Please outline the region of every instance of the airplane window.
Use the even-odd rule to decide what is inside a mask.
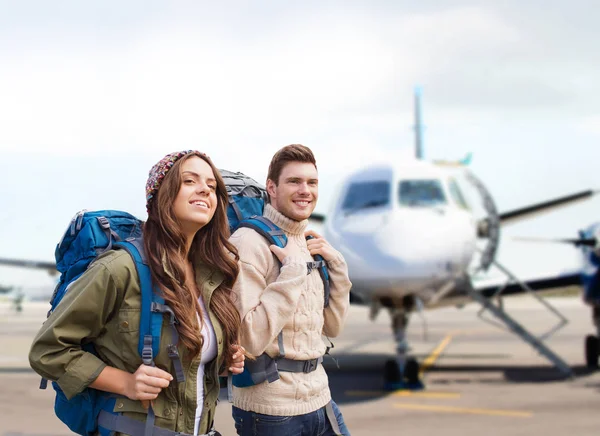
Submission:
[[[461,208],[468,210],[470,209],[468,204],[466,201],[458,184],[454,178],[449,178],[449,188],[450,194],[457,205]]]
[[[382,206],[389,204],[390,190],[390,184],[386,181],[371,181],[367,182],[360,182],[351,184],[348,189],[347,193],[342,206],[342,209],[348,213],[356,210]]]
[[[429,180],[405,180],[400,182],[399,187],[399,201],[401,205],[412,207],[429,207],[443,205],[447,203],[440,180],[434,179]]]

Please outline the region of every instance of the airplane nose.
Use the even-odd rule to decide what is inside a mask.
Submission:
[[[409,270],[417,271],[432,270],[453,272],[469,261],[474,249],[475,237],[475,232],[467,217],[460,217],[431,210],[414,210],[391,217],[378,231],[376,237],[378,246],[389,256],[396,258]],[[407,217],[407,213],[411,213],[415,216]]]

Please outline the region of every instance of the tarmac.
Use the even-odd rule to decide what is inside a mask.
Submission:
[[[583,344],[585,335],[594,332],[590,310],[576,297],[549,300],[570,322],[548,339],[547,345],[564,359],[574,369],[575,379],[566,379],[530,347],[511,333],[483,321],[477,316],[478,306],[470,305],[462,309],[448,308],[425,312],[425,320],[419,314],[412,317],[408,335],[415,356],[427,366],[423,374],[425,389],[420,391],[383,392],[382,369],[385,361],[394,357],[395,345],[392,338],[388,313],[382,312],[374,322],[369,320],[367,308],[352,306],[342,335],[334,341],[333,356],[338,360],[327,359],[326,364],[333,397],[340,407],[352,435],[429,435],[442,433],[446,436],[471,435],[597,435],[600,430],[600,373],[585,368]],[[26,303],[23,312],[17,314],[10,304],[0,302],[0,436],[57,436],[72,434],[53,414],[53,390],[39,390],[39,376],[28,367],[27,353],[32,339],[45,317],[48,303]],[[531,297],[506,298],[505,309],[527,328],[540,335],[552,328],[557,320]],[[235,436],[230,406],[224,392],[217,408],[216,427],[225,436]]]

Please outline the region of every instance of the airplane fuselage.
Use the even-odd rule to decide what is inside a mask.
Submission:
[[[416,161],[399,165],[383,165],[362,170],[350,175],[340,190],[325,228],[325,237],[342,252],[348,264],[354,294],[366,301],[376,298],[400,299],[407,295],[416,294],[425,301],[448,283],[464,276],[475,251],[476,233],[475,219],[460,192],[457,183],[442,169],[426,162]]]

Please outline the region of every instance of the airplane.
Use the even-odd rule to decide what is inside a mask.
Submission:
[[[418,361],[410,356],[406,332],[411,315],[422,307],[426,309],[476,302],[503,322],[506,326],[548,359],[566,376],[572,376],[572,369],[539,339],[530,333],[507,314],[497,302],[498,296],[580,284],[579,272],[521,282],[500,264],[496,258],[501,226],[591,198],[598,192],[587,190],[501,213],[497,211],[493,198],[485,186],[468,168],[472,155],[458,162],[427,161],[423,159],[423,142],[420,101],[422,92],[417,88],[414,101],[415,119],[415,159],[365,166],[349,175],[340,185],[327,217],[313,212],[311,221],[323,224],[324,237],[343,254],[348,264],[350,277],[353,284],[350,297],[351,303],[370,306],[372,319],[384,308],[389,311],[396,344],[396,358],[387,362],[384,369],[384,388],[388,390],[422,388]],[[457,180],[457,172],[467,180],[481,197],[486,216],[477,219]],[[478,274],[486,271],[493,265],[504,272],[509,280],[491,284],[473,280]],[[51,270],[56,267],[52,263],[0,258],[0,264]]]
[[[544,242],[560,243],[569,244],[580,250],[582,256],[583,266],[581,272],[581,285],[583,289],[583,301],[592,308],[592,321],[596,329],[596,335],[587,335],[585,339],[585,352],[586,364],[588,368],[595,369],[599,367],[600,349],[600,222],[596,222],[581,230],[579,230],[577,238],[557,238],[553,239],[541,238],[528,238],[520,237],[515,239],[523,241]]]
[[[421,90],[417,87],[414,101],[415,123],[415,159],[366,166],[353,172],[341,183],[327,216],[314,213],[311,219],[322,224],[325,238],[345,256],[352,284],[351,303],[370,306],[373,319],[382,308],[389,309],[396,345],[396,358],[387,362],[383,372],[386,390],[422,388],[418,362],[408,354],[410,347],[405,335],[410,315],[421,308],[434,308],[476,301],[500,320],[506,326],[548,359],[566,376],[572,376],[572,369],[539,339],[530,333],[506,313],[501,305],[493,303],[502,295],[530,292],[557,287],[580,284],[579,272],[523,282],[497,262],[496,255],[502,226],[590,198],[598,192],[588,190],[500,213],[486,187],[467,167],[471,159],[470,153],[462,162],[427,161],[423,159],[421,112]],[[477,219],[456,178],[457,169],[480,196],[487,216]],[[493,264],[507,276],[507,280],[490,284],[472,280],[476,275],[489,269]],[[559,329],[567,320],[546,302],[535,296],[560,318]]]
[[[586,336],[585,348],[586,362],[587,366],[591,368],[598,368],[599,364],[600,348],[600,221],[579,232],[579,238],[573,245],[581,247],[585,263],[585,267],[583,270],[584,301],[592,308],[592,319],[596,329],[596,335],[590,335]]]

